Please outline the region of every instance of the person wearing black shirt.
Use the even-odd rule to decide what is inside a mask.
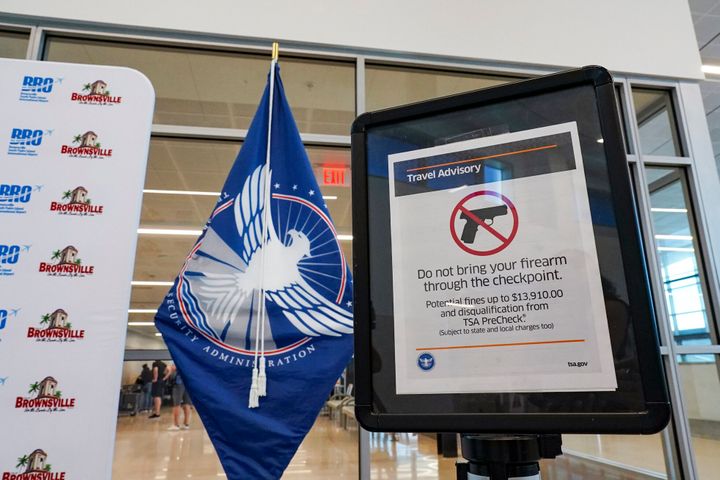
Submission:
[[[139,382],[142,388],[141,404],[140,409],[142,411],[150,411],[152,404],[152,396],[151,392],[152,388],[153,375],[152,371],[148,368],[147,364],[143,364],[141,373],[139,376]]]
[[[154,419],[160,417],[160,410],[162,402],[162,397],[165,385],[164,377],[165,377],[167,367],[165,363],[160,360],[156,360],[152,366],[152,381],[151,392],[154,403],[153,411],[149,418]]]

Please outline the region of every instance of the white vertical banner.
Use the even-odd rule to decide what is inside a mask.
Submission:
[[[141,73],[126,68],[0,59],[0,270],[0,418],[3,424],[0,439],[0,478],[4,480],[43,479],[51,480],[110,479],[127,317],[154,102],[153,86]]]

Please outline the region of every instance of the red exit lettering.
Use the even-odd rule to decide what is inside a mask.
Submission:
[[[346,169],[341,167],[340,168],[334,167],[323,167],[323,185],[336,185],[345,186],[345,179]]]

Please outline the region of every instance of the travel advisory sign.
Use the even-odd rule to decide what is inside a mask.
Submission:
[[[127,68],[0,59],[0,149],[0,417],[3,431],[0,435],[0,480],[33,480],[110,479],[132,278],[154,101],[153,87],[141,73]]]
[[[396,361],[397,394],[586,391],[609,391],[617,387],[582,158],[576,124],[568,123],[389,155]]]

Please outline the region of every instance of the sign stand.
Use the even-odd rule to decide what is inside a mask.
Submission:
[[[539,460],[543,458],[552,459],[561,454],[561,435],[505,435],[489,434],[481,435],[462,435],[462,455],[468,462],[460,462],[456,464],[457,480],[540,480]]]

